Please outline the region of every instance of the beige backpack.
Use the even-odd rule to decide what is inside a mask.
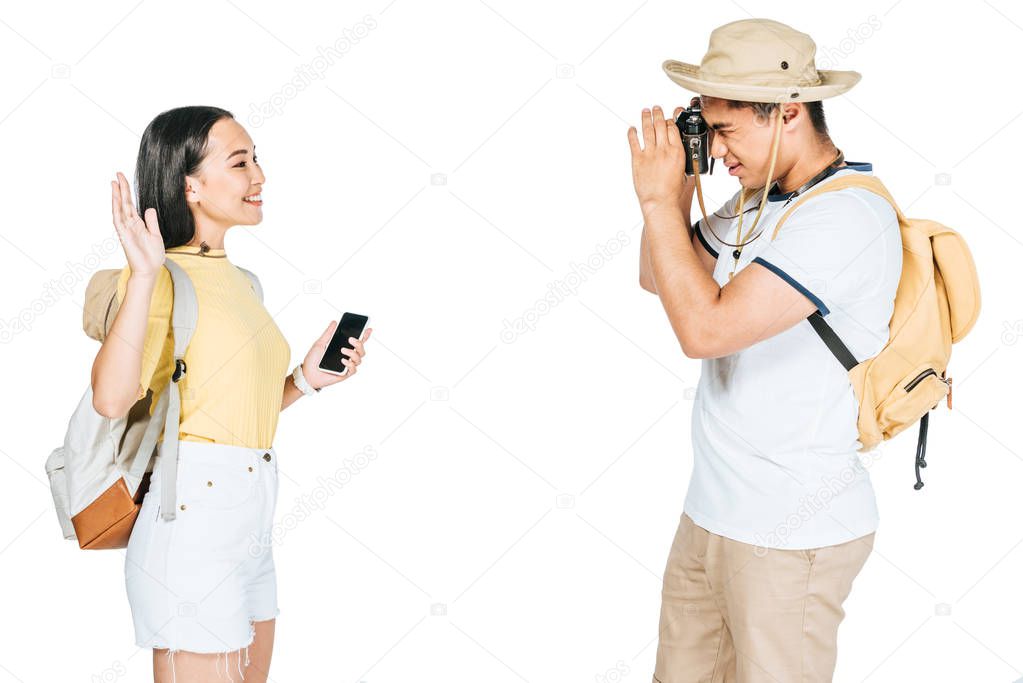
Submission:
[[[974,325],[980,310],[980,288],[976,268],[966,243],[957,232],[934,221],[905,217],[881,181],[873,175],[851,174],[832,179],[804,195],[781,216],[772,235],[773,240],[784,222],[801,203],[819,194],[854,187],[862,187],[886,199],[895,211],[899,222],[903,247],[903,265],[891,319],[889,341],[876,356],[858,362],[817,310],[807,320],[846,369],[859,402],[858,428],[861,452],[868,451],[917,422],[919,427],[915,465],[916,491],[923,487],[919,469],[926,466],[925,455],[929,413],[944,398],[951,410],[951,376],[946,376],[952,344],[962,339]]]
[[[193,285],[185,270],[168,257],[163,264],[170,271],[173,287],[171,319],[175,366],[171,379],[157,397],[151,388],[124,416],[109,418],[99,414],[92,405],[92,387],[90,383],[70,419],[62,444],[51,451],[45,466],[58,519],[64,538],[77,540],[81,549],[125,548],[151,479],[154,454],[160,453],[163,482],[160,507],[162,518],[167,521],[175,519],[176,478],[180,412],[180,380],[186,373],[185,355],[198,321],[198,303]],[[113,269],[96,272],[87,286],[82,325],[87,335],[100,341],[105,339],[117,315],[117,283],[121,270]],[[262,289],[257,277],[249,271],[239,268],[248,277],[257,296],[262,300]],[[162,429],[165,439],[158,441]]]

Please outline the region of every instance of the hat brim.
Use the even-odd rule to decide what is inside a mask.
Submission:
[[[816,101],[839,95],[851,89],[861,78],[861,74],[854,71],[818,70],[821,82],[816,85],[758,86],[707,80],[699,78],[699,66],[673,60],[666,60],[661,67],[672,81],[684,88],[700,94],[734,100],[757,102],[795,102]]]

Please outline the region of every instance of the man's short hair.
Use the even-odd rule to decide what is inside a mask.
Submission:
[[[813,101],[803,102],[811,121],[813,128],[822,143],[830,139],[823,109],[822,101]],[[751,108],[756,116],[767,120],[778,107],[778,103],[772,102],[750,102],[726,99],[727,106],[732,109]]]

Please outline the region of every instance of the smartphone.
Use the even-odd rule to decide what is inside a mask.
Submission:
[[[339,322],[323,356],[319,364],[319,369],[325,372],[337,375],[346,375],[348,368],[342,363],[343,359],[350,357],[341,353],[344,348],[353,349],[352,345],[348,340],[349,336],[360,339],[370,317],[349,312],[345,312]]]

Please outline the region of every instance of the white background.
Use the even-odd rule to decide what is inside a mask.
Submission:
[[[125,265],[110,219],[109,181],[119,169],[131,178],[141,133],[155,114],[178,105],[207,104],[229,108],[253,136],[266,177],[264,223],[230,229],[225,246],[232,261],[261,275],[269,308],[299,361],[330,320],[346,309],[371,315],[375,331],[359,375],[283,412],[276,438],[283,476],[277,515],[282,527],[301,497],[323,494],[322,481],[341,472],[344,486],[284,534],[276,550],[281,609],[271,675],[273,681],[650,681],[656,644],[660,580],[692,466],[689,420],[700,364],[680,353],[658,299],[638,287],[639,210],[633,193],[626,132],[645,105],[672,108],[690,97],[661,73],[664,58],[699,62],[713,27],[750,16],[777,18],[813,35],[820,65],[860,71],[863,81],[825,106],[833,138],[851,161],[869,161],[909,215],[934,218],[962,232],[973,251],[983,286],[983,316],[953,354],[954,406],[932,414],[925,489],[911,488],[915,427],[886,444],[871,468],[882,516],[874,553],[855,583],[841,629],[836,681],[1012,681],[1023,677],[1021,459],[1018,415],[1023,328],[1017,198],[1023,105],[1017,86],[1023,40],[1023,10],[1009,2],[891,2],[823,3],[543,2],[160,2],[5,4],[0,13],[2,188],[3,420],[0,436],[0,682],[150,680],[151,654],[136,647],[123,582],[123,551],[83,552],[61,539],[42,466],[87,385],[97,345],[80,331],[84,290],[91,271]],[[375,26],[299,92],[285,86],[361,21]],[[627,241],[556,305],[537,308],[550,283],[573,277],[621,231]],[[707,181],[708,204],[716,208],[739,186],[723,172]],[[505,322],[529,316],[534,328],[510,340],[501,337]],[[367,446],[378,456],[351,477],[345,468]],[[258,121],[250,113],[273,98],[278,110]]]

